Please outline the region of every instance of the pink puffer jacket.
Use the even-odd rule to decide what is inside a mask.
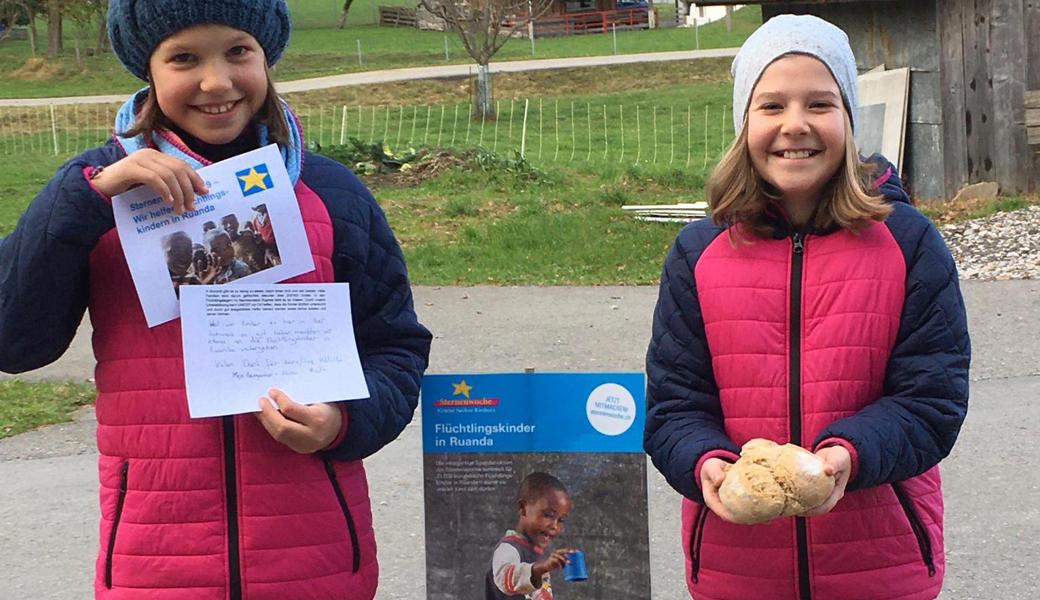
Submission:
[[[265,600],[318,599],[366,600],[374,597],[378,571],[366,476],[361,461],[339,462],[316,455],[300,455],[272,439],[251,413],[230,418],[189,419],[184,388],[179,320],[150,329],[146,325],[115,229],[103,236],[90,257],[90,311],[94,332],[93,345],[98,362],[96,372],[101,520],[95,591],[101,600]],[[296,188],[316,269],[292,282],[333,282],[333,228],[323,201],[301,181]]]
[[[843,231],[804,240],[799,332],[788,331],[792,290],[792,239],[756,240],[754,244],[733,246],[727,234],[718,235],[704,251],[694,273],[728,437],[738,446],[756,436],[810,447],[830,423],[853,414],[882,396],[886,366],[897,337],[906,289],[905,259],[887,226],[877,222],[858,235]],[[830,514],[811,518],[784,518],[759,526],[730,525],[690,499],[683,500],[683,533],[689,588],[696,600],[933,600],[940,590],[944,568],[941,491],[938,466],[897,485],[881,485],[849,493]],[[792,417],[789,372],[797,372],[801,379],[798,417]],[[791,364],[790,340],[800,339],[802,363]],[[838,440],[856,455],[855,448],[842,440]],[[712,451],[698,461],[722,454]]]

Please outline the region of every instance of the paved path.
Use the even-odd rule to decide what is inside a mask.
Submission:
[[[281,93],[301,92],[346,86],[374,84],[411,80],[466,77],[475,69],[473,64],[451,65],[392,69],[362,72],[276,83],[276,88]],[[687,60],[736,56],[737,48],[682,51],[534,60],[512,61],[492,63],[490,67],[492,73],[504,73],[653,62]],[[0,107],[109,103],[124,102],[128,94],[111,95],[62,97],[30,99],[0,99]]]
[[[1040,562],[1040,509],[1037,504],[1040,486],[1035,439],[1040,426],[1040,310],[1040,281],[963,282],[974,348],[971,411],[953,454],[945,462],[948,574],[942,600],[1035,600],[1035,578],[1028,576]],[[415,295],[421,319],[436,333],[430,372],[519,370],[527,366],[542,370],[641,370],[657,290],[646,287],[547,288],[418,288]],[[7,575],[2,598],[41,600],[82,600],[90,597],[93,561],[97,546],[97,505],[93,415],[88,408],[77,421],[0,441],[0,546]],[[421,600],[424,596],[424,525],[422,513],[421,432],[419,415],[398,440],[367,460],[381,565],[380,600]],[[675,600],[685,597],[678,532],[680,499],[651,467],[649,478],[651,574],[654,600]],[[49,370],[32,374],[84,379],[90,376],[89,332],[85,327],[67,355]]]

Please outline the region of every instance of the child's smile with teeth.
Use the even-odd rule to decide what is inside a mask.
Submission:
[[[222,114],[228,112],[236,106],[237,100],[222,104],[214,104],[198,105],[194,107],[200,111],[209,114]]]

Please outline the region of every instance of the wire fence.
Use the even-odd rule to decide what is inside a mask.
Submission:
[[[494,116],[472,118],[473,104],[463,103],[398,106],[296,106],[309,148],[346,144],[352,138],[369,143],[381,143],[393,151],[429,147],[461,150],[479,148],[504,156],[518,155],[535,165],[582,163],[638,164],[705,168],[731,144],[734,134],[727,105],[608,103],[571,99],[524,98],[496,100]],[[25,155],[69,157],[108,140],[119,104],[65,105],[0,108],[0,155]]]

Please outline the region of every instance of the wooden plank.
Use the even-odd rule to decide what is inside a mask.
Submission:
[[[1040,90],[1035,90],[1031,91],[1027,91],[1024,96],[1024,104],[1025,108],[1030,109],[1040,109]]]
[[[1025,112],[1025,122],[1027,127],[1040,126],[1040,107],[1035,109],[1027,109]]]
[[[942,197],[950,197],[969,180],[967,138],[965,129],[964,64],[964,48],[963,19],[966,14],[964,0],[945,1],[937,0],[938,36],[941,42],[940,70],[942,138],[944,177],[945,188]]]
[[[965,13],[963,18],[965,90],[965,111],[969,174],[967,183],[994,180],[994,166],[990,150],[993,146],[992,115],[992,92],[989,71],[988,55],[990,50],[989,29],[989,20],[991,12],[991,0],[965,0]]]
[[[1027,182],[1031,169],[1031,159],[1024,127],[1025,64],[1023,59],[1026,48],[1025,31],[1023,27],[1023,3],[1018,0],[992,0],[989,31],[990,35],[991,51],[989,57],[991,69],[990,76],[992,84],[992,121],[993,143],[989,150],[994,162],[994,175],[1002,190],[1012,193],[1024,192],[1028,186]]]
[[[1032,146],[1036,146],[1040,145],[1040,126],[1033,127],[1027,127],[1027,134],[1028,144]],[[1035,190],[1036,186],[1031,189]]]
[[[1040,108],[1040,35],[1035,34],[1040,31],[1040,1],[1034,0],[1025,1],[1023,24],[1027,42],[1026,63],[1026,83],[1027,89],[1035,91],[1031,93],[1027,92],[1027,107],[1029,102],[1035,103],[1032,108]],[[1029,192],[1040,192],[1040,149],[1033,145],[1033,149],[1038,151],[1032,153],[1032,167],[1029,179]],[[1031,130],[1026,137],[1032,136],[1036,140],[1037,132]],[[1040,142],[1029,142],[1033,144]]]

